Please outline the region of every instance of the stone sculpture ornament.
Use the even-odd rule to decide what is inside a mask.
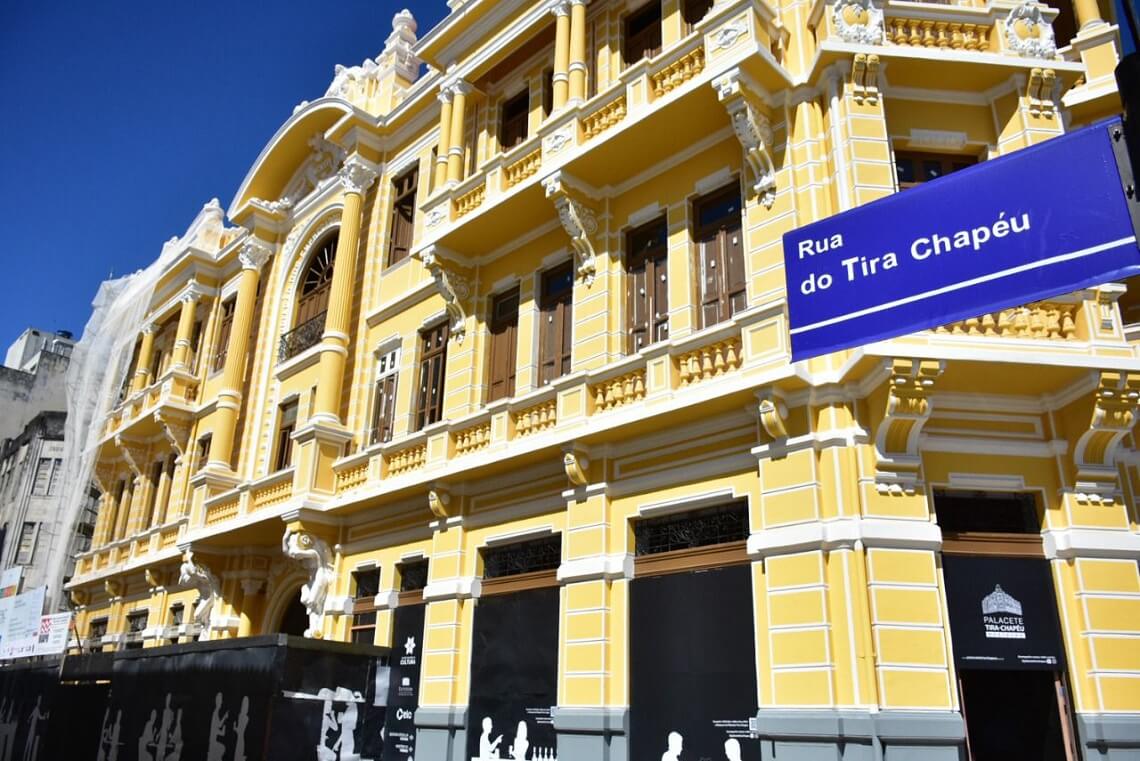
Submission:
[[[308,532],[286,529],[282,542],[282,550],[286,556],[302,565],[308,573],[310,579],[302,586],[300,600],[305,607],[309,617],[309,626],[304,633],[305,638],[322,638],[322,623],[328,591],[334,575],[331,553],[327,543]]]
[[[1032,0],[1028,0],[1012,10],[1004,23],[1005,38],[1009,48],[1023,57],[1053,59],[1056,55],[1056,44],[1051,22],[1043,15],[1042,6]]]
[[[846,42],[865,44],[881,44],[884,36],[884,19],[882,10],[875,6],[871,0],[839,0],[835,3],[833,17],[837,33]]]
[[[179,585],[185,588],[192,588],[198,591],[199,597],[193,612],[193,621],[200,627],[198,637],[201,642],[208,639],[211,626],[211,614],[216,601],[220,598],[220,589],[217,578],[208,568],[194,561],[193,552],[188,550],[184,553],[179,576]]]

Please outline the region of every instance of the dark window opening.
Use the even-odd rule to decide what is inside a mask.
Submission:
[[[896,170],[899,188],[904,189],[935,180],[955,171],[974,165],[977,161],[975,157],[897,151],[895,155]]]
[[[374,568],[372,569],[364,569],[353,571],[352,575],[354,583],[354,599],[357,600],[374,598],[379,593],[380,575],[380,569]]]
[[[415,168],[393,180],[392,187],[394,199],[390,224],[387,263],[391,266],[407,258],[413,241],[416,193],[418,182],[418,168]]]
[[[237,298],[231,298],[222,303],[220,328],[215,352],[211,366],[211,370],[215,372],[223,369],[228,351]]]
[[[422,590],[426,587],[428,580],[429,561],[425,559],[398,564],[397,568],[400,578],[399,592],[410,592]]]
[[[561,562],[561,535],[552,536],[498,547],[489,547],[482,550],[484,566],[483,578],[490,579],[542,571],[556,570]]]
[[[279,420],[274,463],[274,471],[280,471],[292,465],[294,443],[292,437],[296,427],[298,404],[298,400],[294,399],[281,405],[279,409]]]
[[[374,644],[377,616],[375,605],[375,598],[379,591],[380,577],[380,569],[376,569],[363,569],[352,572],[354,584],[354,595],[352,623],[350,629],[351,641],[355,643]]]
[[[398,375],[398,364],[399,350],[393,350],[380,357],[378,364],[378,377],[375,385],[370,440],[372,444],[390,441],[393,435]]]
[[[542,84],[542,104],[544,116],[549,116],[553,109],[553,69],[549,68],[543,71]]]
[[[938,524],[944,533],[988,532],[1038,535],[1040,530],[1034,495],[1024,493],[1016,494],[959,492],[955,493],[936,492],[934,501]]]
[[[662,43],[661,26],[661,7],[660,0],[652,0],[644,6],[628,15],[624,22],[624,44],[623,51],[625,64],[629,65],[647,57],[652,58],[660,52]]]
[[[208,462],[210,451],[212,438],[212,434],[206,434],[198,439],[195,450],[195,470],[201,470]]]
[[[682,5],[682,14],[685,25],[686,33],[690,33],[698,22],[704,19],[714,4],[714,0],[683,0]]]
[[[639,520],[634,524],[635,542],[635,555],[641,556],[747,540],[749,532],[749,521],[746,501],[677,514]]]
[[[628,351],[634,353],[645,347],[668,338],[667,220],[662,218],[627,233],[626,273],[627,277],[627,332],[629,340]]]
[[[525,90],[504,102],[501,108],[500,144],[503,151],[507,151],[525,141],[528,135],[529,91]]]

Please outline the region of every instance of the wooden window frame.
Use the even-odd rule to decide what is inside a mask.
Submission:
[[[369,439],[372,444],[387,442],[392,439],[394,431],[396,396],[398,391],[400,352],[401,348],[397,347],[380,355],[377,362],[377,378],[374,385],[372,418]]]
[[[628,67],[645,58],[651,59],[661,53],[663,46],[663,16],[661,0],[651,0],[629,13],[622,19],[621,27],[622,37],[621,51],[624,65]],[[639,32],[631,33],[631,27],[646,18],[656,17],[655,21],[650,20],[647,26]]]
[[[502,152],[507,152],[526,141],[529,135],[530,92],[528,86],[514,95],[504,99],[499,110],[499,141]],[[518,114],[511,114],[511,109],[520,109]]]
[[[408,258],[414,239],[416,196],[418,186],[419,168],[418,164],[392,180],[392,192],[393,196],[392,209],[389,222],[389,239],[385,258],[387,267],[391,267]],[[406,214],[407,220],[402,219]]]
[[[517,365],[518,321],[520,302],[520,288],[517,286],[494,296],[491,301],[489,325],[490,341],[489,372],[487,402],[514,396],[516,389]],[[515,302],[513,312],[505,314],[500,313],[511,301]]]
[[[491,553],[516,551],[528,545],[558,542],[560,554],[562,539],[560,533],[551,535],[528,539],[509,544],[483,547],[480,551],[480,564],[484,569],[481,581],[481,596],[491,596],[549,587],[558,585],[557,572],[560,561],[552,567],[488,577],[486,569],[486,556]]]
[[[667,219],[663,216],[648,223],[627,231],[625,264],[626,276],[626,329],[628,338],[627,352],[633,354],[651,345],[669,338],[668,278],[668,230]],[[660,244],[639,251],[635,250],[639,236],[660,228],[664,230],[664,238]],[[640,296],[645,299],[645,323],[638,325],[637,304]],[[663,298],[658,292],[657,283],[664,276]],[[638,285],[637,274],[644,271],[643,284]]]
[[[377,618],[376,597],[379,593],[379,588],[381,572],[378,567],[356,569],[352,571],[353,591],[352,617],[349,629],[349,641],[357,642],[358,633],[371,632],[371,636],[366,639],[365,644],[374,644],[377,625]],[[363,597],[359,596],[359,576],[366,573],[376,575],[376,590],[374,594]]]
[[[448,322],[445,321],[419,332],[420,354],[417,376],[416,402],[414,416],[414,430],[418,431],[442,420],[446,382],[447,360],[447,349],[450,336]]]
[[[216,348],[211,365],[211,372],[218,372],[223,369],[227,358],[230,338],[232,330],[234,315],[236,308],[236,295],[228,298],[223,301],[220,308],[218,338],[216,342]]]
[[[339,231],[334,231],[320,239],[311,251],[297,289],[297,305],[292,323],[295,328],[322,317],[327,313],[335,264]],[[315,283],[311,282],[314,271],[321,279]]]
[[[294,443],[292,439],[292,433],[296,430],[297,418],[299,410],[299,400],[296,396],[281,403],[278,409],[277,424],[274,453],[274,472],[280,472],[292,466],[293,462]]]
[[[200,471],[205,467],[209,460],[210,451],[212,444],[212,431],[199,437],[195,443],[195,472]]]
[[[748,308],[747,273],[743,241],[744,230],[743,219],[744,209],[743,200],[738,181],[734,182],[695,199],[692,204],[693,240],[695,245],[699,280],[698,286],[700,321],[702,329],[725,322],[738,313]],[[726,202],[734,197],[739,211],[735,216],[727,215],[702,223],[701,219],[704,209]],[[731,255],[729,237],[735,232],[738,238],[741,259],[740,266],[742,270],[739,282],[734,279],[730,259]],[[707,269],[718,269],[714,276],[717,284],[716,298],[710,298],[706,291]],[[709,309],[715,305],[715,319],[710,319]],[[709,252],[710,246],[715,249],[710,259]],[[734,218],[736,225],[728,224]]]
[[[894,167],[899,190],[907,189],[940,179],[947,175],[978,163],[978,157],[967,154],[945,154],[928,152],[897,150],[894,153]],[[899,177],[898,166],[899,160],[910,160],[916,162],[916,177],[924,178],[904,182]],[[921,171],[923,162],[939,162],[941,174],[938,178],[925,179],[925,172]]]
[[[539,328],[538,332],[539,346],[539,387],[547,385],[572,371],[573,299],[574,281],[573,260],[542,272],[539,285]],[[570,287],[553,295],[548,289],[548,284],[565,276],[569,274]],[[552,354],[548,354],[548,343],[551,347]],[[547,370],[548,363],[551,369],[548,377]]]

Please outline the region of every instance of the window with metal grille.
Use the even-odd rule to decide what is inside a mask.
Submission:
[[[393,207],[390,222],[387,264],[391,266],[407,258],[413,241],[415,207],[418,178],[418,166],[396,178],[392,181]]]
[[[275,453],[274,468],[276,472],[292,466],[293,448],[293,443],[292,435],[296,427],[298,400],[294,398],[280,406],[278,429]]]
[[[641,556],[747,540],[749,532],[747,503],[742,501],[683,513],[639,520],[634,524],[635,542],[635,555]]]
[[[519,289],[516,287],[509,291],[498,295],[492,300],[490,320],[491,344],[488,401],[514,396],[515,390],[518,315],[519,307]]]
[[[545,385],[557,378],[569,373],[571,369],[572,301],[574,274],[572,261],[543,273],[541,280],[539,304],[540,312],[540,328],[539,332],[540,348],[540,385]]]
[[[623,58],[627,66],[647,57],[655,57],[661,50],[662,41],[661,28],[661,0],[651,0],[646,5],[628,15],[624,21],[624,35]]]
[[[426,587],[428,580],[429,562],[426,558],[421,560],[405,562],[397,565],[400,581],[399,592],[412,592],[422,590]]]
[[[899,189],[905,189],[938,179],[948,174],[973,165],[978,162],[975,157],[899,151],[894,156]]]
[[[398,347],[379,356],[377,367],[377,379],[375,387],[370,437],[371,444],[390,441],[393,435],[400,352]]]
[[[739,186],[735,183],[699,199],[694,204],[694,237],[699,253],[701,288],[702,327],[708,327],[727,320],[747,307],[746,273],[742,229],[742,207]]]
[[[35,553],[38,531],[38,523],[34,522],[24,522],[21,528],[21,532],[18,541],[17,552],[15,561],[17,565],[26,565],[31,563]]]
[[[487,547],[482,550],[484,569],[483,578],[490,579],[541,571],[556,570],[561,562],[561,535],[553,535],[548,537],[516,543],[499,547]]]
[[[628,351],[634,353],[647,346],[668,338],[667,221],[663,217],[627,233],[626,288]]]
[[[211,370],[215,372],[222,370],[224,366],[228,350],[236,305],[236,297],[231,297],[222,303],[220,325]]]
[[[108,618],[97,618],[90,621],[88,625],[88,630],[89,652],[98,652],[102,647],[101,642],[102,638],[106,635],[108,627]]]
[[[149,617],[149,611],[143,610],[130,613],[126,615],[127,634],[127,638],[124,644],[124,649],[141,649],[143,645],[142,635],[147,625]]]
[[[379,591],[380,577],[380,568],[360,569],[352,572],[354,585],[353,596],[353,615],[350,630],[350,638],[353,643],[374,644],[375,635],[377,616],[375,605],[375,598]]]
[[[420,358],[415,419],[415,430],[419,430],[442,419],[444,385],[446,369],[446,351],[449,333],[447,322],[420,332]]]
[[[503,103],[501,107],[500,138],[501,150],[506,151],[520,144],[526,140],[528,133],[529,101],[529,90],[524,90]]]

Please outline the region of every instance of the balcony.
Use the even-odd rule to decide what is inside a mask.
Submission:
[[[730,69],[741,67],[758,86],[775,93],[793,84],[781,63],[785,32],[767,4],[758,0],[718,3],[692,32],[656,56],[627,66],[610,85],[585,102],[554,113],[524,142],[487,160],[463,181],[439,189],[421,205],[422,230],[417,248],[438,245],[465,256],[478,256],[521,238],[557,216],[540,181],[559,169],[592,189],[618,185],[676,156],[677,145],[697,146],[713,138],[726,139],[731,133],[728,115],[710,82]]]
[[[327,312],[322,312],[281,336],[278,349],[278,362],[285,362],[319,343],[323,335]]]
[[[577,372],[557,379],[549,385],[506,400],[496,401],[474,413],[381,443],[344,458],[335,465],[335,492],[350,501],[360,498],[363,490],[389,492],[475,468],[484,467],[585,437],[597,435],[658,414],[668,416],[701,401],[710,409],[745,404],[760,374],[792,373],[784,351],[768,349],[765,339],[785,328],[782,301],[749,310],[726,322],[688,336],[655,344],[598,370]]]
[[[195,375],[176,368],[168,370],[155,382],[134,394],[125,396],[107,415],[101,439],[107,441],[118,435],[143,440],[169,432],[179,437],[188,434],[188,426],[197,405],[199,380]],[[186,431],[173,430],[184,427]]]
[[[97,547],[76,557],[74,580],[81,582],[92,575],[102,575],[125,566],[145,565],[161,557],[171,557],[178,553],[177,544],[187,528],[187,517],[179,517],[164,524],[152,527],[138,534]]]
[[[859,53],[878,58],[870,61],[871,69],[864,78],[856,71],[856,84],[876,88],[878,61],[905,60],[907,65],[890,67],[891,87],[929,87],[929,82],[938,82],[941,89],[985,90],[1005,82],[1016,70],[1049,69],[1062,85],[1062,91],[1075,82],[1083,67],[1061,59],[1054,44],[1050,25],[1059,11],[1044,4],[1023,6],[990,3],[970,4],[949,4],[900,0],[814,0],[808,21],[819,55],[816,70]],[[856,59],[856,69],[865,60]]]

